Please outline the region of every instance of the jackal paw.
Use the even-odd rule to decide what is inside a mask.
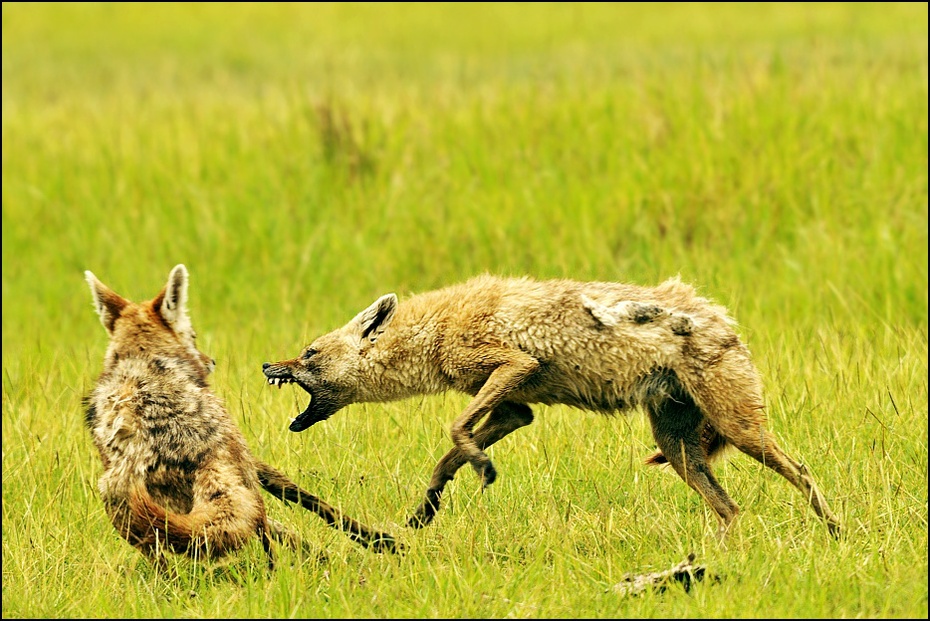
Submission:
[[[427,490],[426,498],[417,508],[414,513],[407,521],[407,527],[416,529],[424,527],[431,523],[440,506],[440,493],[433,490]]]
[[[496,479],[497,475],[496,470],[489,459],[483,466],[480,466],[476,469],[482,481],[482,490],[483,490],[493,483]]]
[[[431,514],[421,504],[410,517],[406,523],[406,527],[414,529],[420,529],[430,524],[435,514]]]

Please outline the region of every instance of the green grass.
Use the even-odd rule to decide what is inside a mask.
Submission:
[[[927,4],[581,5],[176,5],[3,3],[2,617],[924,617],[928,615],[927,166]],[[353,406],[300,435],[285,429],[306,398],[296,390],[271,391],[262,379],[260,362],[295,355],[313,336],[341,325],[383,292],[404,296],[484,272],[655,283],[677,273],[732,310],[765,378],[770,424],[788,452],[806,462],[847,527],[847,538],[834,542],[794,487],[741,454],[716,470],[743,511],[724,550],[714,543],[714,515],[675,475],[641,465],[654,446],[643,416],[607,418],[562,407],[536,407],[536,422],[489,450],[501,476],[483,495],[468,468],[447,488],[444,508],[431,527],[414,532],[402,526],[424,490],[433,464],[449,447],[448,426],[468,400],[457,394]],[[100,465],[82,421],[81,401],[99,372],[107,338],[92,309],[83,269],[132,299],[151,298],[180,261],[190,268],[193,319],[203,348],[220,361],[212,381],[256,453],[352,516],[395,533],[409,548],[403,557],[370,554],[312,516],[268,499],[269,511],[329,555],[326,564],[281,549],[278,572],[266,575],[257,541],[220,567],[178,562],[179,581],[165,584],[113,530],[96,493]],[[626,573],[668,568],[693,550],[721,582],[623,600],[610,590]]]

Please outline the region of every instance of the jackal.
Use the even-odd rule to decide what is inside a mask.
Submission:
[[[766,427],[760,378],[725,309],[696,294],[693,288],[674,277],[653,288],[620,283],[497,277],[485,274],[461,284],[413,296],[400,304],[393,293],[382,296],[343,327],[315,339],[297,358],[262,365],[269,384],[295,383],[311,395],[310,404],[289,426],[297,433],[355,402],[381,402],[454,389],[475,397],[450,427],[454,446],[436,465],[424,499],[407,523],[418,528],[433,521],[445,485],[467,461],[488,486],[496,479],[496,470],[483,450],[534,419],[529,403],[561,404],[609,414],[639,406],[647,412],[659,451],[646,460],[651,464],[668,463],[712,507],[719,519],[718,537],[722,540],[739,509],[713,476],[709,463],[730,444],[776,471],[801,491],[835,536],[841,526],[805,467],[785,454]]]
[[[276,469],[256,459],[218,397],[208,387],[207,378],[215,362],[197,349],[187,309],[188,272],[183,264],[171,270],[167,284],[153,300],[142,303],[131,303],[101,283],[90,271],[85,272],[97,313],[110,338],[101,375],[86,400],[86,422],[104,467],[98,486],[107,514],[119,534],[161,568],[165,568],[164,548],[196,558],[219,558],[240,548],[253,534],[261,540],[271,568],[275,562],[269,535],[296,547],[298,538],[267,517],[260,488],[285,501],[298,503],[324,518],[330,525],[347,531],[355,541],[379,551],[395,549],[392,536],[370,530],[299,487]]]

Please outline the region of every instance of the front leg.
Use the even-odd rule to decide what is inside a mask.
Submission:
[[[504,350],[498,356],[502,362],[496,366],[467,408],[454,422],[451,428],[451,437],[456,447],[465,457],[482,479],[482,488],[492,484],[496,478],[496,471],[490,459],[478,445],[474,438],[473,429],[476,424],[506,399],[507,395],[521,385],[539,366],[539,362],[533,357],[520,351]]]
[[[409,519],[407,525],[413,528],[418,528],[428,525],[433,519],[440,506],[440,499],[446,484],[454,478],[455,474],[466,462],[466,458],[457,447],[452,447],[439,461],[435,467],[424,499]],[[517,429],[530,424],[534,420],[530,407],[524,404],[505,401],[491,411],[490,415],[479,428],[474,431],[473,440],[482,450],[487,448]]]

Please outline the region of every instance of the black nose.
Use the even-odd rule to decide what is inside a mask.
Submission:
[[[271,363],[267,362],[264,362],[262,366],[263,370],[269,368],[267,367],[271,366]]]

